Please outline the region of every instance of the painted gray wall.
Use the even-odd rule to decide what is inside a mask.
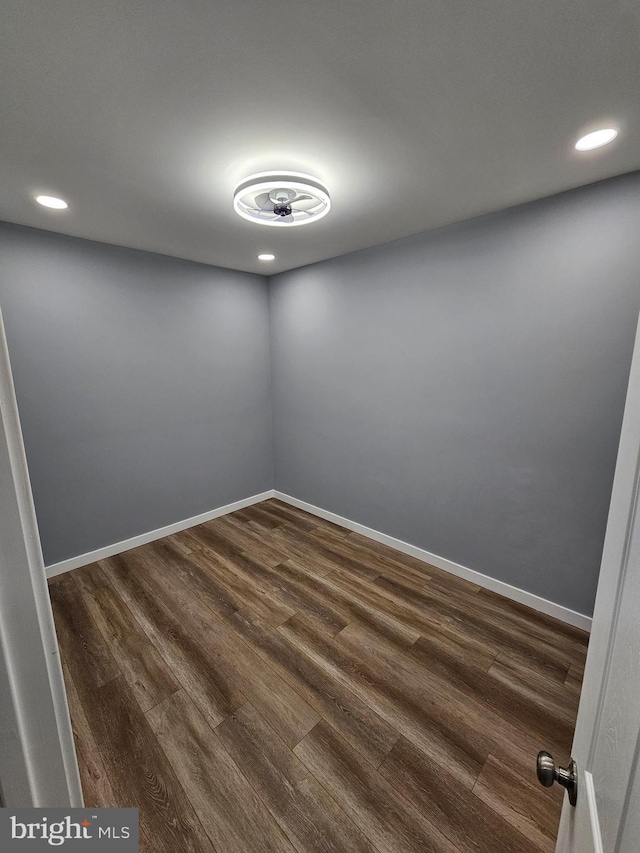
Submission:
[[[67,237],[9,224],[0,224],[0,296],[45,560],[49,565],[242,499],[273,487],[267,279],[154,254]]]
[[[586,614],[592,613],[640,296],[640,173],[636,173],[576,191],[283,274],[270,280],[276,489]]]

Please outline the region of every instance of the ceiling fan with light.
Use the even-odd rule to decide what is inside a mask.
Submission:
[[[277,227],[288,227],[306,224],[319,220],[329,212],[331,204],[328,188],[319,180],[304,174],[292,172],[267,172],[250,176],[242,181],[234,190],[234,208],[239,215],[250,221]]]

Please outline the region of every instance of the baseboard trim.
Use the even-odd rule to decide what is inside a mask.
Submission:
[[[592,619],[587,616],[526,591],[461,565],[400,540],[278,491],[274,490],[273,497],[329,521],[386,545],[390,547],[503,596],[586,631],[590,631]]]
[[[591,618],[519,588],[481,573],[395,538],[276,490],[270,490],[207,512],[105,547],[46,567],[46,574],[49,578],[118,554],[271,498],[276,498],[284,502],[367,537],[443,570],[567,623],[587,631],[591,630]]]
[[[216,518],[233,512],[268,499],[274,496],[273,489],[230,504],[207,512],[140,535],[91,552],[86,553],[46,567],[46,574],[49,578],[121,553]]]

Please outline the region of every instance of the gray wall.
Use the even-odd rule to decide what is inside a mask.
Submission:
[[[586,614],[592,611],[640,298],[640,174],[636,173],[570,193],[286,273],[270,280],[276,489]]]
[[[0,306],[3,312],[45,560],[49,564],[111,544],[272,488],[272,453],[267,283],[266,278],[0,223]]]
[[[640,295],[640,174],[636,173],[546,200],[273,277],[270,288],[276,488],[586,614],[592,609]],[[273,487],[267,286],[265,278],[0,223],[0,293],[46,563],[50,564],[154,529]]]

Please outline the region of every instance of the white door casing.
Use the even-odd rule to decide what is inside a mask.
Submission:
[[[556,853],[637,853],[640,849],[640,509],[640,328],[639,324],[632,363],[609,513],[592,627],[572,754],[578,766],[578,798],[575,810],[565,798],[560,826]]]
[[[1,804],[6,807],[82,806],[83,802],[73,738],[37,526],[2,317],[0,311],[0,788]]]

